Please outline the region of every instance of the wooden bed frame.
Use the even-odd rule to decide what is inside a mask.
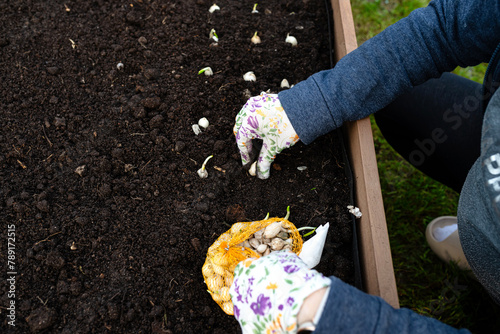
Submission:
[[[380,296],[392,306],[398,308],[399,303],[387,228],[376,158],[370,119],[366,118],[361,120],[345,124],[349,146],[349,151],[354,177],[355,194],[356,204],[362,213],[362,217],[358,222],[358,231],[360,258],[364,290],[370,294]],[[337,61],[350,52],[357,48],[357,42],[350,0],[331,0],[333,12],[335,57]]]

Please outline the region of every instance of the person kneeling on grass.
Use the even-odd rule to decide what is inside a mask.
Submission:
[[[445,261],[454,260],[463,268],[469,268],[494,300],[500,305],[500,89],[500,4],[499,0],[434,0],[427,7],[418,9],[363,44],[340,60],[333,69],[319,72],[292,87],[277,94],[261,94],[248,100],[236,117],[234,132],[244,166],[251,163],[252,139],[263,139],[263,145],[257,160],[257,177],[267,179],[270,175],[270,166],[277,154],[301,140],[305,144],[311,143],[314,139],[339,127],[346,121],[354,121],[374,113],[377,123],[386,139],[403,157],[420,170],[460,193],[457,217],[441,217],[428,224],[427,239],[432,249]],[[473,66],[483,62],[489,62],[483,85],[478,84],[450,73],[456,67]],[[378,308],[381,321],[385,321],[388,311],[379,304],[360,297],[368,307]],[[357,331],[355,325],[346,328]]]

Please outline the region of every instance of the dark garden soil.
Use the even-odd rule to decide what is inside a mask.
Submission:
[[[298,226],[316,226],[330,221],[329,238],[319,270],[328,275],[334,274],[351,284],[354,279],[351,218],[346,209],[350,197],[339,140],[335,132],[306,147],[300,143],[278,156],[269,181],[256,180],[242,168],[232,131],[235,116],[249,96],[264,91],[278,92],[283,78],[293,84],[330,65],[327,13],[324,0],[259,0],[256,14],[250,14],[255,1],[218,1],[221,10],[210,14],[208,10],[213,3],[205,0],[66,1],[1,1],[0,5],[0,165],[1,259],[2,277],[15,277],[15,281],[0,280],[1,332],[87,333],[238,333],[238,323],[220,309],[208,294],[200,271],[208,248],[217,237],[237,221],[261,220],[269,212],[271,216],[285,216],[287,206],[292,207],[290,220]],[[211,122],[209,127],[196,137],[191,127],[203,116]],[[208,165],[209,178],[199,179],[197,172],[206,156],[214,154]],[[246,71],[255,71],[257,82],[246,82],[241,78]],[[287,32],[298,38],[297,48],[285,43]],[[198,75],[198,71],[208,65],[215,71],[213,76]],[[220,38],[218,45],[207,37],[213,27]],[[254,46],[249,39],[258,31],[263,43]],[[15,327],[10,326],[8,314],[15,314]],[[7,310],[15,301],[15,313]],[[8,264],[8,245],[12,262]],[[308,166],[301,172],[297,166]]]

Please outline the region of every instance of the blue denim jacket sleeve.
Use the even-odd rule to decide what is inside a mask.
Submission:
[[[361,119],[382,108],[413,87],[452,69],[458,66],[472,66],[489,60],[500,40],[500,0],[434,0],[426,7],[415,10],[407,17],[390,26],[341,59],[333,69],[318,72],[290,89],[278,93],[280,100],[293,126],[302,142],[308,144],[318,137],[340,126],[346,121]]]
[[[396,334],[415,333],[470,333],[465,329],[458,330],[434,319],[419,315],[408,309],[394,309],[381,298],[367,294],[343,282],[339,279],[335,277],[330,277],[332,282],[328,298],[319,321],[314,332],[316,334],[345,333],[361,333],[365,334],[372,333]]]

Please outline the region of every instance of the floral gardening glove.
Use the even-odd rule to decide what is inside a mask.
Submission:
[[[294,253],[286,251],[279,251],[257,259],[252,258],[240,262],[234,272],[234,280],[230,290],[230,294],[234,307],[235,318],[239,321],[243,334],[250,333],[296,333],[298,328],[297,316],[304,301],[310,294],[322,288],[330,286],[331,281],[315,270],[308,269],[304,262]]]
[[[251,97],[243,107],[236,117],[236,121],[233,131],[236,137],[237,144],[239,148],[243,166],[251,162],[252,143],[252,139],[263,139],[263,145],[258,158],[257,167],[257,176],[261,179],[267,179],[270,175],[270,166],[276,157],[284,148],[288,148],[295,144],[299,139],[288,118],[278,98],[278,94],[267,94],[263,91],[259,96]]]

